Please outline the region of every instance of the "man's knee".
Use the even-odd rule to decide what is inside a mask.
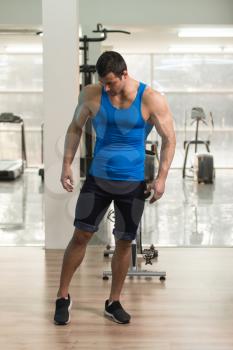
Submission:
[[[116,247],[118,247],[122,249],[127,249],[131,248],[131,246],[132,240],[116,239],[115,244],[116,242]]]
[[[79,229],[75,228],[72,239],[73,242],[78,244],[83,245],[87,244],[92,237],[93,235],[93,233],[85,231],[83,231]]]

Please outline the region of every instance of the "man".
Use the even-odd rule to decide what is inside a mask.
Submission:
[[[61,179],[62,185],[67,192],[73,192],[73,178],[71,165],[80,142],[83,128],[87,119],[91,118],[96,134],[96,141],[93,160],[77,201],[74,224],[75,228],[73,236],[66,249],[64,256],[60,280],[60,286],[57,293],[56,308],[54,319],[56,324],[64,325],[70,322],[70,310],[72,302],[68,290],[73,275],[83,260],[88,242],[96,231],[112,200],[114,201],[115,219],[115,227],[113,233],[115,237],[115,251],[111,261],[112,273],[112,284],[109,297],[105,302],[105,315],[112,318],[115,322],[124,324],[130,322],[130,316],[123,308],[120,302],[120,296],[131,258],[131,241],[135,239],[138,226],[143,212],[146,192],[152,191],[152,196],[149,203],[153,203],[163,196],[165,188],[165,183],[174,154],[176,140],[171,113],[164,96],[143,84],[135,80],[128,75],[126,63],[119,53],[112,51],[107,51],[100,56],[97,62],[96,67],[99,78],[99,84],[90,85],[85,87],[80,94],[79,101],[72,121],[68,128],[65,140],[64,155]],[[162,139],[160,162],[157,177],[147,186],[144,180],[145,141],[146,123],[154,125]]]

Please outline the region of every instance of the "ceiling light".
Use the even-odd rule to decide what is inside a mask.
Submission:
[[[5,50],[8,53],[41,53],[43,52],[42,45],[8,45]]]
[[[169,47],[169,52],[174,53],[219,53],[223,52],[222,47],[218,46],[197,45],[190,46],[186,45],[180,46],[175,46],[175,45]]]
[[[233,28],[183,28],[178,31],[178,36],[181,37],[233,37]]]
[[[224,53],[233,53],[233,47],[224,47]]]

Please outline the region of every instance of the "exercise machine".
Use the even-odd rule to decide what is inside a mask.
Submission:
[[[3,113],[1,114],[0,115],[0,123],[5,125],[9,124],[13,125],[14,124],[19,126],[20,127],[21,137],[21,158],[16,160],[6,159],[8,160],[0,160],[0,180],[14,180],[22,175],[24,171],[24,168],[27,164],[26,154],[25,135],[24,122],[22,118],[13,114],[14,113]]]
[[[185,154],[183,166],[183,178],[191,176],[186,175],[186,168],[189,149],[192,144],[195,148],[194,164],[191,169],[193,173],[191,177],[193,177],[196,182],[201,183],[213,183],[215,176],[214,161],[213,156],[210,152],[210,140],[199,140],[199,128],[200,122],[208,126],[206,115],[202,107],[193,107],[191,113],[191,118],[192,120],[191,125],[196,124],[195,135],[195,139],[190,141],[185,140],[184,143]],[[207,153],[198,153],[198,145],[204,145],[206,149]],[[214,127],[213,118],[211,111],[210,113],[210,117],[212,128]],[[186,122],[185,124],[185,133],[186,131]]]

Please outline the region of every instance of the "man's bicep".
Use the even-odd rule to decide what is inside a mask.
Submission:
[[[161,96],[155,96],[154,101],[152,101],[151,116],[150,118],[153,122],[157,131],[161,137],[168,137],[172,134],[174,134],[174,127],[172,114],[166,99],[164,95],[159,95]]]
[[[72,122],[77,128],[81,128],[82,129],[85,124],[87,120],[90,116],[91,114],[89,108],[84,104],[78,104],[75,110]]]
[[[75,110],[72,122],[77,128],[83,128],[88,118],[92,116],[93,115],[92,111],[92,107],[93,103],[92,102],[93,94],[93,90],[92,86],[85,86],[80,92],[78,102],[78,104]]]
[[[154,124],[157,131],[161,137],[168,137],[172,134],[174,133],[174,127],[173,120],[172,116],[170,112],[169,112],[162,114],[158,114],[155,116],[153,116]]]

